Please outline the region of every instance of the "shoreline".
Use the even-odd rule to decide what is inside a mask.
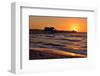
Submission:
[[[60,58],[58,59],[65,58],[85,58],[88,56],[86,55],[78,54],[70,52],[66,52],[64,51],[52,49],[42,48],[30,48],[29,53],[29,60],[42,59],[56,59]]]

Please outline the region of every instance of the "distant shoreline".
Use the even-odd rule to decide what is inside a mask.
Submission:
[[[51,31],[49,32],[58,33],[88,33],[86,32],[79,32],[73,31],[69,31],[57,30],[53,30],[55,31]],[[35,33],[33,34],[38,33],[48,33],[48,31],[46,31],[39,29],[29,29],[29,33]]]

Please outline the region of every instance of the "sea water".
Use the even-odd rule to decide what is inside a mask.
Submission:
[[[67,52],[70,52],[78,54],[87,55],[87,33],[83,32],[74,32],[68,33],[64,32],[66,33],[51,33],[53,34],[46,33],[42,33],[38,34],[40,33],[32,34],[32,32],[29,36],[29,48],[40,48],[41,49],[42,48],[59,50]]]

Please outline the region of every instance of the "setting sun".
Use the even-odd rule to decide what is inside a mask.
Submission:
[[[77,24],[78,25],[74,25],[76,24],[72,25],[71,31],[78,31],[76,32],[80,31],[77,29],[79,29],[79,25]]]

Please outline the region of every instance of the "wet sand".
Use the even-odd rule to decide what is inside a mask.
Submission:
[[[35,59],[48,59],[61,58],[86,58],[87,56],[82,54],[78,54],[70,52],[66,52],[61,50],[52,49],[44,48],[30,48],[29,53],[30,56],[29,57],[30,60]]]

